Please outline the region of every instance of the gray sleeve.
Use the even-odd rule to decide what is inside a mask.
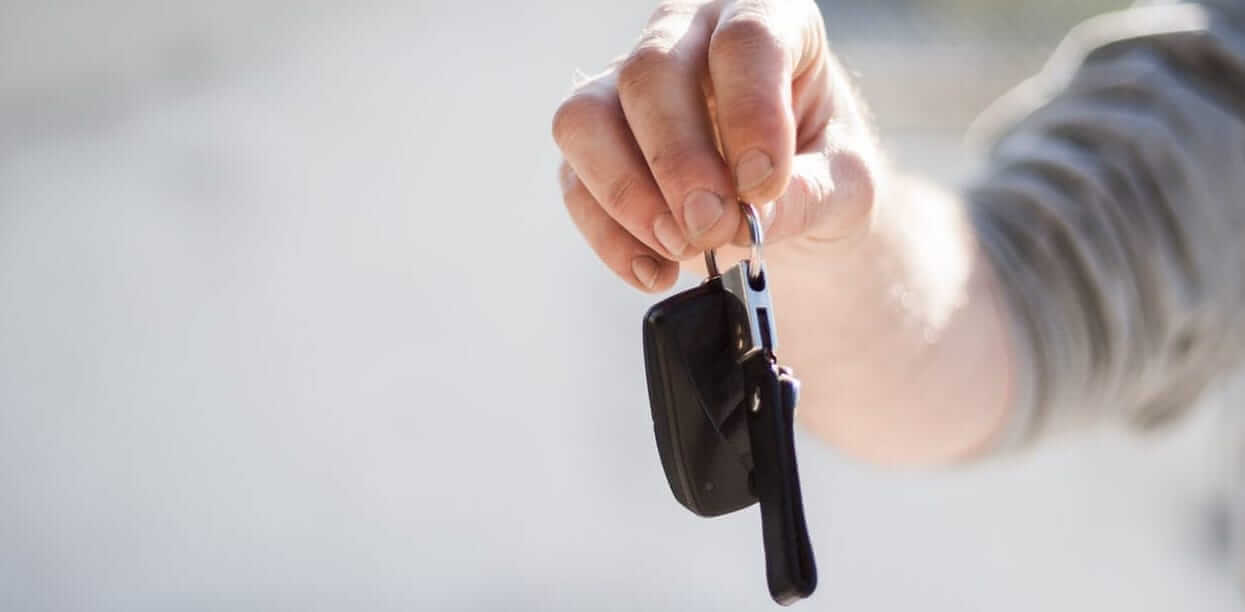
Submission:
[[[1245,277],[1241,240],[1245,222],[1245,34],[1231,14],[1189,4],[1138,9],[1098,18],[1074,31],[1039,77],[1018,89],[989,114],[1008,126],[991,151],[982,176],[966,191],[981,242],[993,263],[1014,316],[1014,336],[1022,357],[1019,408],[1004,445],[1022,443],[1050,433],[1111,419],[1149,427],[1185,412],[1213,378],[1238,364],[1245,351]]]

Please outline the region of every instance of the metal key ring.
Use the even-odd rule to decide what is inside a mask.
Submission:
[[[762,250],[764,239],[763,228],[757,210],[752,204],[745,202],[741,203],[748,225],[750,238],[752,242],[751,249],[750,275],[753,280],[759,279],[763,270]]]
[[[752,204],[740,201],[740,204],[747,222],[751,241],[751,253],[749,271],[749,276],[754,280],[760,279],[763,268],[762,250],[764,239],[763,228],[757,210]],[[711,278],[719,275],[719,269],[717,264],[715,251],[711,249],[706,251],[704,255],[708,276]]]

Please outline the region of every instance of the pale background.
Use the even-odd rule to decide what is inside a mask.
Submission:
[[[0,610],[769,610],[756,510],[712,521],[694,518],[671,499],[654,449],[642,369],[638,321],[652,299],[627,289],[594,260],[563,214],[548,121],[577,69],[592,71],[632,44],[650,4],[588,1],[343,3],[277,2],[76,2],[0,0]],[[799,440],[806,503],[822,578],[818,594],[801,609],[908,611],[1231,610],[1240,606],[1225,558],[1230,547],[1224,483],[1236,476],[1219,413],[1213,406],[1165,434],[1140,438],[1112,430],[1058,441],[1036,453],[942,474],[897,474],[853,464],[806,435]],[[907,166],[953,177],[966,165],[956,141],[976,111],[1038,65],[1068,24],[1112,2],[862,2],[826,3],[830,34],[869,97],[892,154]]]

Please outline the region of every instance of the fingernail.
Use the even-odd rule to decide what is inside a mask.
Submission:
[[[757,186],[770,176],[773,170],[773,164],[769,156],[758,150],[754,150],[747,153],[740,158],[736,168],[736,178],[739,191],[746,191]]]
[[[654,224],[654,233],[658,241],[672,257],[677,258],[682,255],[687,246],[687,242],[671,213],[665,213],[658,217]]]
[[[714,226],[724,213],[724,207],[721,198],[715,194],[705,191],[695,191],[685,199],[683,215],[690,238],[695,239]]]
[[[633,272],[639,282],[646,288],[652,289],[657,279],[659,268],[658,264],[653,258],[646,256],[641,256],[634,259],[632,263]]]

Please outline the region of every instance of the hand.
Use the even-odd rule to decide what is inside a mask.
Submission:
[[[1012,402],[1014,361],[996,285],[960,198],[936,186],[885,172],[851,86],[830,54],[818,8],[809,0],[668,1],[654,14],[635,49],[601,74],[586,81],[557,109],[552,131],[566,158],[561,171],[564,199],[572,218],[598,255],[619,277],[649,292],[668,288],[677,279],[680,261],[728,243],[747,244],[738,199],[757,204],[767,231],[766,262],[772,297],[782,310],[777,322],[783,359],[805,378],[799,420],[844,452],[883,463],[924,463],[961,459],[989,447],[1003,429]],[[983,363],[996,375],[982,377]]]
[[[677,262],[731,242],[746,244],[747,236],[737,199],[758,205],[769,242],[795,237],[820,241],[842,238],[862,228],[872,209],[879,168],[871,138],[846,77],[829,53],[821,15],[812,0],[684,1],[664,2],[650,20],[634,50],[600,74],[582,83],[554,114],[553,135],[565,157],[560,173],[565,203],[572,219],[600,258],[619,276],[640,289],[655,291],[670,287],[679,275]]]

